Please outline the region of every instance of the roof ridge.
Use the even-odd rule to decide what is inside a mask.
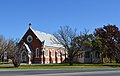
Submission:
[[[45,34],[49,35],[53,35],[52,34],[48,33],[42,31],[36,30],[30,27],[33,31]]]

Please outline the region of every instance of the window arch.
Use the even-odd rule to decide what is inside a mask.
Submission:
[[[36,58],[39,58],[39,48],[36,48]]]
[[[45,52],[46,57],[47,56],[48,56],[49,51],[47,49]]]
[[[52,55],[53,57],[55,53],[53,49],[52,51]]]
[[[62,56],[65,56],[65,50],[62,50]]]
[[[60,57],[60,51],[59,49],[57,53],[58,57]]]
[[[25,50],[23,50],[21,54],[21,60],[22,62],[26,62],[27,61],[26,58],[27,54]]]

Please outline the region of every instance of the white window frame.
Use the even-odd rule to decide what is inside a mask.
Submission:
[[[45,57],[49,57],[49,50],[47,48],[45,51]],[[46,56],[46,54],[47,54],[47,55]]]
[[[55,58],[55,50],[52,49],[51,52],[51,57],[54,58]]]
[[[27,40],[28,43],[31,43],[33,39],[31,35],[28,35]],[[29,38],[31,38],[30,42],[29,39]]]
[[[62,51],[58,50],[57,53],[57,57],[60,57],[60,52]]]
[[[62,50],[62,57],[65,57],[65,50]]]

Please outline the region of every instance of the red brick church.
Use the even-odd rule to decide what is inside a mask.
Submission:
[[[32,64],[35,63],[43,64],[56,63],[60,63],[64,61],[66,57],[66,53],[65,50],[62,45],[54,44],[52,40],[56,38],[53,35],[42,32],[35,30],[30,26],[29,27],[29,28],[20,41],[19,46],[21,57],[21,62],[24,63]]]

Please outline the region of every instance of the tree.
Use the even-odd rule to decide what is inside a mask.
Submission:
[[[79,34],[81,35],[76,35],[76,29],[72,30],[74,29],[72,29],[68,26],[63,26],[65,27],[60,27],[60,28],[57,33],[54,34],[54,37],[57,39],[54,39],[54,43],[61,44],[62,44],[67,51],[68,53],[69,64],[72,65],[73,64],[73,60],[76,55],[77,57],[77,53],[80,51],[84,51],[87,50],[85,51],[91,50],[92,46],[93,35],[91,34],[87,34],[88,32],[88,30],[84,29],[86,30],[82,33]]]
[[[89,55],[91,59],[90,58],[92,64],[92,59],[91,54],[93,50],[93,45],[92,41],[94,40],[94,36],[92,34],[88,34],[88,31],[86,29],[85,31],[75,38],[74,43],[77,45],[75,45],[77,50],[80,51],[90,52],[89,53]]]
[[[0,57],[2,58],[0,58],[2,62],[3,58],[4,52],[7,46],[6,47],[6,42],[5,38],[1,35],[0,36]]]
[[[76,34],[76,29],[73,30],[73,29],[68,26],[62,26],[64,27],[60,27],[60,29],[54,34],[53,34],[55,38],[53,41],[56,45],[57,44],[63,45],[63,47],[67,50],[68,54],[69,64],[72,65],[73,63],[73,59],[77,53],[79,51],[75,49],[76,47],[74,45],[75,41],[74,43],[74,39],[75,39],[77,35]]]
[[[6,51],[7,55],[6,54],[7,58],[5,59],[11,59],[15,67],[18,67],[20,64],[20,55],[18,54],[20,54],[17,47],[18,40],[10,39],[5,39],[1,34],[0,39],[0,51],[1,61],[4,60],[5,55],[4,57]]]
[[[11,59],[12,59],[13,64],[15,67],[19,67],[20,65],[20,54],[18,48],[18,40],[10,39],[7,41],[7,49],[6,50],[8,54],[8,58]]]
[[[101,42],[100,38],[98,37],[94,37],[94,39],[92,41],[92,50],[90,51],[97,51],[99,54],[100,58],[100,62],[98,63],[103,63],[103,60],[104,52],[106,48],[105,44]]]
[[[20,61],[20,53],[18,49],[18,45],[16,45],[13,52],[13,56],[12,61],[15,67],[19,67],[21,62]]]
[[[108,24],[110,25],[104,26],[101,28],[99,28],[95,29],[95,36],[100,38],[101,42],[106,46],[106,48],[103,52],[103,54],[104,56],[109,58],[111,63],[112,61],[112,59],[120,60],[120,55],[119,57],[120,51],[120,47],[119,49],[120,45],[120,40],[119,42],[120,38],[120,35],[119,37],[120,33],[118,26],[117,28],[116,25],[112,25]]]

